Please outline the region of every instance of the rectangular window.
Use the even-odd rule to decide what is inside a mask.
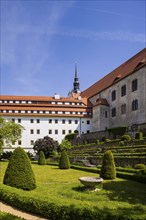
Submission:
[[[112,101],[116,100],[116,90],[115,90],[113,91],[112,92],[112,96],[111,97]]]
[[[109,117],[107,115],[107,111],[105,111],[105,118]]]
[[[58,122],[58,119],[55,119],[55,124],[59,123]]]
[[[32,128],[30,131],[30,134],[34,134],[34,130]]]
[[[37,123],[40,123],[40,119],[37,119]]]
[[[89,129],[88,131],[87,129],[87,133],[90,133]]]
[[[121,96],[125,96],[126,94],[126,85],[123,85],[121,88]]]
[[[68,133],[72,133],[72,130],[69,130]]]
[[[30,123],[33,123],[35,121],[32,119],[30,119]]]
[[[18,140],[18,145],[21,145],[21,140]]]
[[[90,124],[90,120],[87,120],[87,124]]]
[[[37,130],[37,134],[40,134],[40,130],[38,128]]]
[[[49,123],[51,124],[52,123],[52,119],[49,119]]]
[[[125,114],[126,112],[126,104],[122,104],[124,105],[121,105],[121,114]]]
[[[18,123],[21,123],[21,119],[18,119]]]
[[[58,130],[55,130],[55,134],[58,134]]]
[[[52,130],[51,129],[47,132],[50,134],[52,134]]]
[[[115,117],[116,115],[116,108],[113,108],[112,111],[112,117]]]
[[[63,124],[65,124],[65,120],[63,118],[62,123]]]
[[[132,101],[132,111],[134,111],[138,109],[138,100],[136,99]]]
[[[75,120],[75,124],[78,124],[78,120]]]
[[[15,123],[15,119],[13,118],[12,117],[12,122]]]
[[[34,140],[30,140],[30,144],[33,145],[34,145]]]
[[[64,135],[65,134],[65,130],[62,130],[62,134]]]
[[[71,124],[72,122],[72,120],[68,120],[68,123]]]
[[[132,92],[136,91],[138,88],[138,83],[137,79],[134,79],[132,82]]]

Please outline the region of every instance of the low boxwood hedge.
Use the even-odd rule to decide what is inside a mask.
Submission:
[[[21,209],[37,214],[52,220],[79,220],[77,219],[84,220],[91,220],[95,219],[100,220],[143,220],[145,219],[145,215],[141,215],[140,218],[138,216],[124,214],[122,210],[121,209],[117,210],[110,209],[106,207],[102,210],[94,207],[90,207],[88,208],[83,206],[71,205],[68,206],[64,204],[60,205],[56,202],[47,201],[42,199],[33,197],[23,194],[21,190],[14,190],[14,188],[7,186],[2,186],[0,190],[0,196],[2,200]]]

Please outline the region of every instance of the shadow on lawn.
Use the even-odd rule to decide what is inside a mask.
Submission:
[[[100,192],[100,196],[102,193],[102,189],[104,194],[106,193],[106,195],[109,199],[111,201],[116,201],[128,202],[129,204],[140,205],[146,205],[146,198],[145,194],[146,190],[146,186],[145,184],[141,184],[134,181],[130,181],[126,180],[122,181],[116,181],[112,180],[114,181],[107,181],[103,182],[102,188]],[[71,188],[75,191],[80,192],[84,192],[88,190],[88,188],[84,186],[78,186]]]
[[[107,190],[108,192],[108,196],[110,200],[117,201],[123,201],[127,202],[131,204],[139,204],[146,205],[146,199],[145,194],[146,190],[146,186],[145,184],[141,184],[134,181],[131,181],[126,180],[118,182],[116,181],[108,181],[103,183],[103,190]]]

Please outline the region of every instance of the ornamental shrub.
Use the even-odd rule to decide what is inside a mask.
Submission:
[[[115,166],[114,157],[111,151],[109,150],[108,150],[104,153],[103,160],[103,161],[100,173],[100,177],[102,177],[104,179],[115,179],[116,177],[116,170]]]
[[[131,139],[130,135],[123,135],[121,138],[122,141],[126,140],[124,141],[130,141]]]
[[[63,150],[61,154],[61,156],[59,162],[59,168],[62,169],[69,169],[70,167],[70,163],[69,158],[65,150]]]
[[[139,170],[144,169],[146,168],[146,166],[144,164],[136,164],[134,168],[137,169],[141,169]]]
[[[75,133],[70,133],[66,135],[65,138],[66,140],[70,141],[74,139],[75,135]]]
[[[46,161],[45,156],[43,151],[41,151],[39,152],[38,165],[46,165]]]
[[[107,143],[111,142],[111,140],[107,138],[105,138],[105,143]]]
[[[27,155],[23,148],[19,147],[15,149],[10,159],[10,161],[6,170],[4,177],[3,183],[6,185],[8,185],[16,188],[20,188],[24,190],[32,190],[36,188],[36,182],[34,174],[32,169],[30,160]]]
[[[141,132],[139,132],[135,134],[135,139],[143,140],[143,133]]]

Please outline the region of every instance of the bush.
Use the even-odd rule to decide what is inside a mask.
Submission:
[[[131,139],[130,135],[123,135],[121,138],[122,141],[130,141]]]
[[[145,165],[143,164],[136,164],[134,168],[137,169],[141,169],[139,170],[144,169],[145,169]]]
[[[100,142],[98,139],[95,141],[95,145],[96,143],[97,145],[101,143]]]
[[[107,143],[111,142],[111,140],[107,138],[105,138],[105,143]]]
[[[120,136],[124,135],[125,131],[126,133],[127,127],[126,126],[122,126],[120,127],[116,127],[107,129],[107,131],[110,133],[108,134],[112,133],[116,138],[116,136]]]
[[[27,155],[23,148],[19,147],[15,149],[10,159],[10,161],[6,170],[4,177],[3,183],[6,185],[8,185],[16,188],[20,188],[24,190],[31,190],[36,188],[36,182],[34,174],[32,169],[31,166],[30,160]]]
[[[101,168],[100,177],[102,177],[104,179],[115,179],[116,177],[116,170],[114,161],[114,157],[111,151],[109,150],[108,150],[104,153],[102,166]]]
[[[65,138],[65,139],[69,141],[73,140],[76,134],[74,133],[70,133],[66,135]]]
[[[138,174],[146,176],[146,168],[145,168],[143,170],[142,168],[139,172],[138,170]],[[146,181],[145,182],[146,184]]]
[[[135,139],[143,140],[143,133],[141,132],[139,132],[135,134]]]
[[[70,162],[67,154],[65,150],[63,151],[62,151],[59,163],[59,168],[62,169],[69,169],[70,167]]]
[[[45,156],[43,151],[41,151],[39,152],[38,165],[46,165],[46,161]]]

